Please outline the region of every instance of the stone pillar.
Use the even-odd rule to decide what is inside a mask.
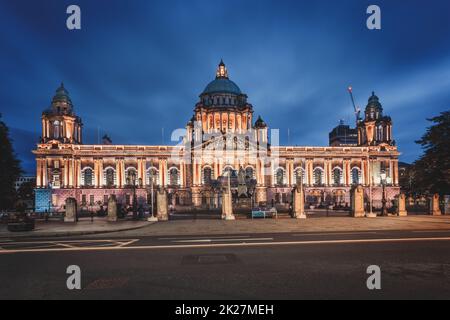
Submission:
[[[261,202],[262,203],[267,203],[267,188],[265,187],[256,187],[256,205],[259,206]]]
[[[37,158],[36,161],[36,188],[41,188],[42,186],[42,163],[41,159]]]
[[[439,206],[439,194],[434,194],[431,199],[430,202],[430,215],[437,216],[442,215],[442,213]]]
[[[157,215],[158,221],[167,221],[169,220],[168,201],[168,197],[167,192],[163,187],[162,189],[156,192],[157,202]]]
[[[118,220],[117,213],[117,202],[116,197],[115,195],[111,195],[108,200],[108,221],[112,222],[116,222]]]
[[[45,157],[43,160],[42,178],[42,187],[47,188],[48,186],[48,169],[47,160]]]
[[[351,197],[352,195],[351,204],[351,208],[353,217],[364,217],[365,215],[364,202],[364,190],[362,186],[358,185],[357,187],[353,188],[351,192],[352,192]]]
[[[222,219],[225,220],[235,220],[235,217],[233,213],[232,201],[232,197],[230,188],[225,188],[227,189],[223,192],[222,199]]]
[[[65,216],[64,218],[64,222],[72,222],[70,223],[76,222],[77,218],[77,203],[75,198],[67,198],[65,202],[66,210]]]
[[[407,216],[406,205],[406,198],[405,194],[401,193],[398,195],[397,202],[398,200],[397,207],[397,215],[400,216]]]
[[[306,216],[304,208],[304,195],[303,188],[297,186],[297,187],[294,188],[293,193],[293,218],[302,219],[306,219]]]
[[[192,187],[192,202],[194,207],[196,208],[200,208],[202,205],[202,199],[200,191],[200,188],[196,187]]]

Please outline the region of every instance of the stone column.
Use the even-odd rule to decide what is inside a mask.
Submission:
[[[306,216],[304,208],[304,195],[303,188],[296,186],[293,191],[293,218],[300,219],[306,219]]]
[[[42,160],[38,158],[36,160],[36,188],[41,188],[42,186]]]
[[[364,189],[359,184],[357,187],[353,188],[351,192],[352,192],[351,207],[353,217],[364,217],[365,215],[364,202]]]
[[[439,206],[439,194],[434,194],[431,199],[430,202],[430,215],[437,216],[442,215],[442,213]]]
[[[117,211],[117,202],[116,197],[115,195],[111,195],[108,200],[108,221],[112,222],[116,222],[118,220]]]
[[[125,164],[125,160],[123,159],[120,160],[121,176],[121,183],[122,187],[126,186],[127,182],[126,179]]]
[[[75,198],[67,198],[65,202],[66,210],[65,216],[64,218],[64,222],[69,222],[71,223],[76,222],[77,218],[77,203]]]
[[[398,195],[397,214],[399,216],[407,216],[406,205],[406,198],[405,194],[401,193]]]
[[[69,168],[69,181],[68,186],[69,188],[73,188],[74,186],[74,167],[74,159],[72,158],[68,160]]]
[[[167,192],[164,187],[162,189],[156,192],[157,202],[157,215],[158,221],[167,221],[169,220],[168,201],[168,197]]]
[[[394,178],[393,182],[394,180],[394,185],[397,186],[399,185],[399,181],[398,168],[398,161],[397,159],[394,163]]]
[[[43,160],[42,181],[42,187],[47,188],[48,186],[48,175],[47,160],[45,157]]]

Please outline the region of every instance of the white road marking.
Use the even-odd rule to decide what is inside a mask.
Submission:
[[[173,241],[171,242],[178,243],[191,243],[189,242],[196,243],[194,242],[202,243],[221,242],[240,241],[272,241],[275,239],[271,238],[230,238],[232,239],[224,238],[218,238],[214,239],[199,239],[185,240],[181,240]]]
[[[56,246],[62,246],[68,248],[76,248],[73,246],[68,244],[56,242],[50,242],[52,243]]]
[[[435,238],[409,238],[387,239],[371,239],[349,240],[334,240],[312,241],[271,242],[247,243],[207,244],[164,245],[148,246],[110,247],[90,247],[68,248],[42,249],[34,249],[0,250],[0,254],[25,253],[52,252],[64,252],[87,251],[93,251],[140,250],[165,249],[202,248],[213,248],[236,247],[248,247],[267,246],[290,245],[306,245],[329,244],[355,244],[378,243],[384,243],[421,242],[444,241],[450,241],[450,237],[437,237]]]
[[[450,230],[434,230],[436,231],[430,230],[426,230],[422,231],[412,231],[412,233],[450,233]]]
[[[311,233],[297,234],[293,234],[291,235],[296,237],[301,236],[305,236],[322,235],[355,235],[374,234],[379,234],[376,232],[351,232],[345,233],[331,232],[329,233]]]
[[[127,242],[124,242],[119,245],[119,247],[123,247],[127,246],[131,244],[140,241],[137,239],[133,240],[131,240]]]
[[[120,243],[120,244],[131,241],[137,241],[140,239],[120,239],[116,240],[110,239],[103,239],[101,240],[66,240],[62,241],[54,240],[49,241],[45,240],[41,241],[28,241],[20,242],[8,243],[4,243],[0,242],[0,245],[9,244],[7,245],[15,244],[19,244],[17,245],[24,244],[33,244],[54,243],[66,244],[87,243],[100,243],[107,242]]]
[[[238,235],[234,235],[236,236],[232,236],[216,237],[174,237],[158,238],[158,240],[186,240],[205,239],[226,239],[231,238],[235,239],[240,238],[238,239],[245,238],[250,238],[250,236],[242,235],[244,236]]]

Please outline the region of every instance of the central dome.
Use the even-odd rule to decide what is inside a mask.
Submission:
[[[203,92],[203,94],[225,93],[226,93],[238,95],[242,94],[242,93],[239,87],[232,81],[226,78],[218,78],[209,83]]]
[[[221,61],[218,67],[216,74],[216,79],[209,83],[206,87],[202,94],[211,94],[224,93],[228,94],[241,95],[242,93],[240,89],[233,81],[229,80],[228,75],[227,69],[223,61]]]

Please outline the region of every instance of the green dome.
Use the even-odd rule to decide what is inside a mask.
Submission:
[[[218,78],[209,83],[203,92],[203,94],[225,93],[231,94],[240,95],[242,94],[242,93],[239,87],[232,81],[226,78]]]

